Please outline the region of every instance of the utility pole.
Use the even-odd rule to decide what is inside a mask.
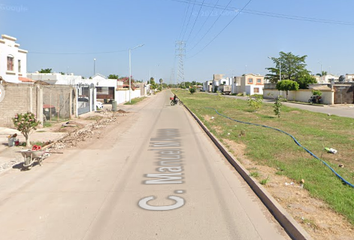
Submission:
[[[183,41],[177,41],[176,44],[176,59],[178,56],[179,60],[177,74],[177,84],[180,82],[184,82],[185,78],[184,77],[184,58],[186,54],[185,55],[186,49],[186,43]]]

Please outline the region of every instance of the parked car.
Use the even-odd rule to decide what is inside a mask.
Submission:
[[[47,104],[43,104],[43,111],[44,117],[43,121],[50,120],[51,118],[51,117],[55,116],[56,112],[56,110],[55,106]]]

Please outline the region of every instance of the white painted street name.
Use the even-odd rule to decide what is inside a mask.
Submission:
[[[184,179],[181,144],[179,139],[180,135],[178,129],[159,129],[157,133],[157,137],[150,139],[150,151],[156,151],[157,159],[157,164],[159,167],[155,170],[159,173],[154,173],[146,174],[145,177],[150,179],[144,181],[144,184],[149,185],[181,184],[184,184]],[[185,204],[185,199],[179,196],[171,195],[166,198],[174,201],[173,205],[165,205],[161,206],[153,205],[148,204],[157,198],[156,196],[148,196],[141,199],[138,203],[139,207],[146,210],[155,211],[165,211],[177,209],[181,207]],[[175,190],[174,193],[179,194],[185,193],[185,190]]]

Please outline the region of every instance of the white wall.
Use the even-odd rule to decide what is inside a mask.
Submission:
[[[308,102],[308,101],[313,94],[312,93],[312,89],[301,89],[297,91],[289,91],[288,98],[288,100],[295,101],[304,102]],[[283,96],[281,97],[286,98],[286,91],[279,91],[275,89],[264,89],[263,94],[263,98],[271,98],[275,99],[279,96]],[[334,104],[334,91],[328,90],[321,90],[323,103],[326,104],[330,105]]]
[[[5,35],[2,35],[2,39],[0,39],[0,75],[5,81],[15,83],[22,83],[18,79],[19,76],[26,77],[27,67],[27,51],[19,48],[20,45],[16,43],[16,38]],[[11,55],[12,57],[13,55],[13,71],[8,71],[7,68],[7,57]],[[21,72],[18,72],[18,60],[21,60]]]
[[[120,90],[116,91],[115,98],[115,100],[117,103],[118,104],[124,103],[129,101],[129,91],[128,89],[124,90]],[[141,97],[141,93],[140,89],[136,89],[134,92],[132,89],[131,94],[131,99],[132,99],[136,98]]]

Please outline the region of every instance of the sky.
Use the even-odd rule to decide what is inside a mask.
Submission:
[[[89,77],[96,72],[104,75],[115,74],[121,76],[129,76],[129,49],[131,49],[131,69],[133,78],[140,80],[147,80],[151,77],[158,79],[162,78],[167,83],[175,83],[183,80],[203,82],[212,79],[213,74],[225,74],[226,77],[239,76],[245,73],[268,74],[266,68],[275,66],[268,57],[278,57],[280,51],[289,52],[301,56],[306,55],[307,69],[314,74],[325,71],[338,75],[354,72],[353,58],[354,54],[354,21],[353,17],[354,1],[350,0],[184,0],[102,0],[98,1],[82,0],[69,1],[19,0],[0,0],[0,34],[5,34],[16,38],[22,49],[28,50],[27,63],[27,72],[33,72],[50,67],[55,72],[62,72]]]

